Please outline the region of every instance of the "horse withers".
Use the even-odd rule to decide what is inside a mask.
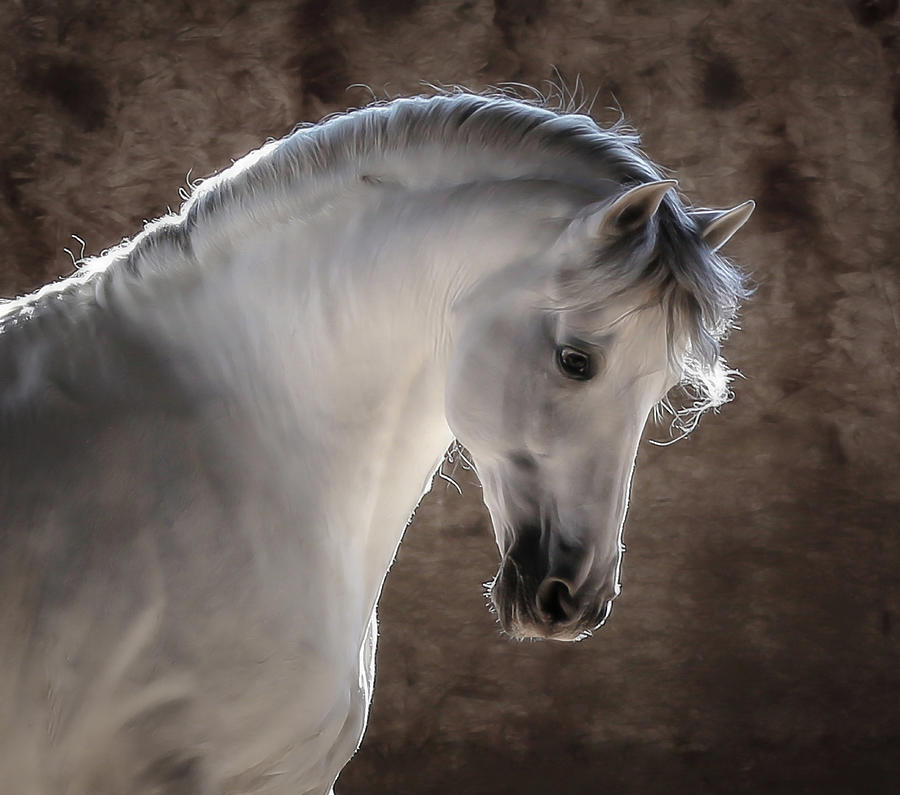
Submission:
[[[579,640],[602,624],[619,589],[621,538],[637,444],[648,416],[678,382],[693,390],[691,417],[728,399],[728,372],[718,348],[746,291],[740,273],[717,252],[753,211],[749,202],[727,211],[693,210],[621,128],[603,129],[586,116],[550,110],[507,97],[454,94],[398,100],[349,113],[274,141],[198,187],[179,213],[163,217],[119,247],[82,263],[75,275],[1,307],[0,323],[0,791],[25,795],[143,793],[327,793],[363,735],[373,682],[378,596],[404,529],[454,438],[467,447],[478,470],[502,561],[491,594],[500,623],[511,636]]]

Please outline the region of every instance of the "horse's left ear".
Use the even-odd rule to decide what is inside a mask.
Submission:
[[[698,223],[702,239],[715,251],[722,247],[749,219],[755,207],[755,201],[749,200],[729,210],[695,210],[690,213],[691,217]]]

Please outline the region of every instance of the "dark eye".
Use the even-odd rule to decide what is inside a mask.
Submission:
[[[557,348],[557,361],[560,368],[567,377],[578,380],[587,380],[591,378],[593,374],[591,358],[587,353],[572,347],[563,345]]]

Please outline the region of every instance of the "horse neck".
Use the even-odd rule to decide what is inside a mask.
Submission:
[[[184,329],[204,351],[208,366],[223,370],[208,377],[226,377],[236,389],[238,400],[264,430],[276,456],[286,462],[297,460],[299,474],[308,487],[303,497],[316,505],[306,513],[342,537],[348,551],[343,558],[359,579],[363,613],[373,605],[405,527],[453,436],[444,418],[444,386],[452,345],[455,301],[505,267],[528,258],[545,242],[521,211],[491,211],[489,200],[446,190],[411,193],[389,187],[362,186],[361,192],[314,216],[265,228],[207,252],[209,275],[189,310],[180,312],[192,324]]]

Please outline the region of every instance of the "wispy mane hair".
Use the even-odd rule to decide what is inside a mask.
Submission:
[[[672,415],[672,430],[684,434],[694,428],[703,412],[727,402],[731,396],[729,385],[735,371],[728,368],[721,353],[721,344],[734,324],[740,304],[751,292],[743,273],[728,260],[715,252],[702,240],[700,228],[678,196],[669,191],[654,219],[645,228],[624,236],[595,252],[594,261],[567,272],[551,305],[558,311],[599,309],[619,296],[650,294],[650,303],[660,302],[665,312],[670,365],[681,374],[682,395],[677,409],[668,396],[657,408],[656,419],[667,413]],[[641,303],[638,310],[649,304]]]
[[[639,150],[639,137],[621,121],[605,129],[582,112],[573,93],[556,86],[548,98],[537,93],[525,100],[504,89],[477,95],[460,89],[436,90],[437,95],[383,101],[297,130],[282,140],[271,141],[213,178],[193,183],[180,210],[149,223],[141,233],[99,256],[79,261],[80,273],[30,296],[0,305],[0,329],[27,317],[32,330],[61,316],[64,306],[99,304],[109,308],[127,285],[167,269],[202,265],[204,253],[239,237],[249,225],[305,216],[345,189],[371,178],[409,187],[452,186],[483,180],[546,179],[580,186],[605,197],[622,188],[663,178],[662,172]],[[659,287],[668,312],[670,350],[694,395],[686,413],[692,417],[727,400],[729,375],[718,345],[732,324],[740,302],[749,292],[739,270],[704,244],[687,206],[670,190],[654,220],[655,250],[649,262],[635,249],[624,248],[593,271],[593,294],[604,300],[617,290],[647,285]]]

